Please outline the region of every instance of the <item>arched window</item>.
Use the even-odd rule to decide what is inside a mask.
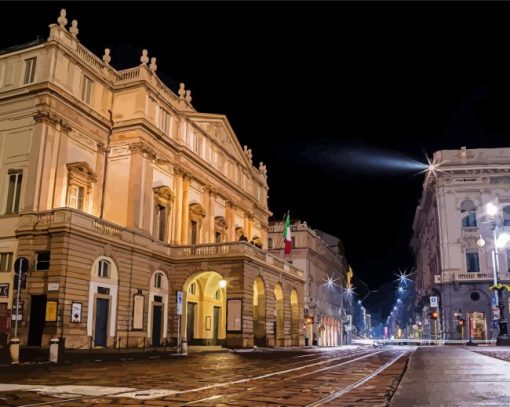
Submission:
[[[476,207],[473,202],[474,201],[468,200],[466,200],[461,203],[460,209],[461,213],[465,213],[465,215],[462,219],[462,227],[477,227],[476,211]]]
[[[219,288],[218,291],[217,289],[214,295],[214,299],[216,300],[220,300],[221,298],[221,293]]]
[[[188,291],[189,294],[196,295],[196,282],[194,282],[190,284]]]
[[[99,277],[108,278],[110,277],[110,262],[106,260],[100,260],[98,263],[98,275]]]
[[[156,273],[155,276],[154,283],[154,287],[157,288],[161,288],[162,286],[162,281],[163,275],[160,273]]]

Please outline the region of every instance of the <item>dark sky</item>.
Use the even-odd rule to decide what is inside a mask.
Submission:
[[[255,162],[263,161],[267,164],[270,188],[270,208],[278,220],[288,208],[292,217],[307,220],[310,225],[338,236],[344,241],[349,262],[357,275],[373,288],[391,279],[398,268],[412,268],[413,260],[408,248],[414,211],[421,192],[423,176],[412,175],[416,170],[384,170],[380,159],[396,164],[408,157],[424,162],[424,151],[430,155],[438,149],[508,146],[510,99],[508,56],[510,52],[510,3],[441,2],[347,3],[262,2],[258,3],[88,2],[38,3],[2,3],[3,22],[0,26],[0,48],[48,35],[48,25],[56,21],[61,7],[66,7],[68,20],[78,19],[81,42],[101,57],[104,47],[111,47],[112,66],[123,68],[138,65],[142,47],[157,57],[158,75],[169,83],[185,82],[191,91],[196,110],[227,115],[241,143],[253,149]]]

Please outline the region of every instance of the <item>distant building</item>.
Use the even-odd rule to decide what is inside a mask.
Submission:
[[[270,252],[290,263],[304,272],[305,282],[304,293],[305,345],[334,346],[345,343],[343,324],[343,308],[342,289],[345,285],[345,277],[348,266],[345,257],[339,254],[339,247],[342,247],[340,239],[319,230],[311,229],[306,222],[293,221],[291,226],[292,242],[292,251],[289,255],[284,254],[282,237],[284,224],[280,222],[269,223],[268,246]]]
[[[156,58],[149,58],[147,50],[141,50],[140,64],[129,69],[115,70],[109,48],[100,59],[80,43],[76,20],[69,26],[63,9],[57,23],[50,26],[49,38],[0,51],[0,314],[15,313],[13,303],[15,296],[13,265],[15,257],[27,257],[30,265],[19,311],[21,345],[48,346],[51,337],[64,336],[66,347],[144,347],[176,342],[178,333],[191,344],[223,344],[234,347],[303,345],[304,272],[260,249],[266,248],[269,211],[267,204],[267,176],[265,164],[253,165],[251,149],[241,146],[225,115],[196,112],[190,93],[182,83],[177,91],[169,88],[158,78]]]
[[[494,293],[488,288],[493,284],[494,268],[492,253],[494,246],[491,229],[490,218],[486,213],[487,204],[494,205],[497,211],[496,217],[505,231],[510,231],[510,148],[478,149],[468,149],[464,147],[459,150],[444,150],[434,153],[433,162],[438,165],[437,171],[428,175],[423,186],[423,193],[415,215],[411,245],[416,258],[416,288],[418,320],[422,325],[424,338],[433,334],[434,325],[428,318],[430,310],[430,296],[437,296],[439,300],[439,331],[445,339],[461,339],[462,331],[460,320],[464,318],[466,327],[471,323],[473,338],[480,339],[496,338],[497,330],[493,325],[493,309]],[[498,259],[501,279],[507,285],[510,281],[510,247],[501,249]],[[506,319],[508,320],[508,293],[504,293]],[[484,247],[480,247],[477,243],[481,236],[486,243]],[[465,328],[463,339],[468,339],[469,329]]]

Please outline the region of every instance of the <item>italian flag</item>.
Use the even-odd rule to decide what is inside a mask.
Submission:
[[[286,216],[285,224],[283,233],[284,245],[284,254],[290,254],[291,252],[292,246],[291,231],[290,220],[290,216],[289,211]]]

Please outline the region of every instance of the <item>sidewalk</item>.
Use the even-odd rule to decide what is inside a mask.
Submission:
[[[391,402],[390,407],[413,407],[432,406],[437,407],[470,406],[510,406],[510,363],[476,353],[461,347],[448,346],[446,347],[418,348],[411,357],[407,370]]]

